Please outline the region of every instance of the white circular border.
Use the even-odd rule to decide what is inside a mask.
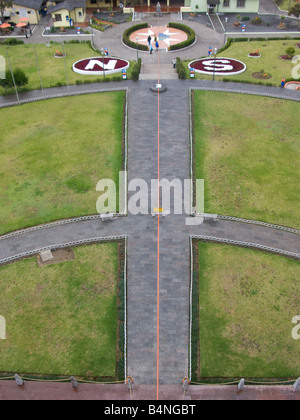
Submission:
[[[127,65],[121,68],[110,70],[104,70],[106,71],[101,70],[97,71],[87,70],[82,70],[75,68],[76,64],[82,61],[87,60],[102,60],[102,57],[94,57],[84,58],[77,61],[73,64],[72,69],[74,72],[83,75],[93,76],[93,75],[97,76],[105,74],[106,75],[117,73],[127,69],[131,66],[128,60],[117,57],[103,57],[104,58],[108,58],[114,60],[120,60],[124,61],[128,64]]]
[[[239,60],[231,58],[225,57],[217,57],[217,59],[233,60],[242,64],[245,67],[241,70],[236,72],[217,72],[216,70],[215,74],[216,76],[220,75],[221,76],[230,76],[240,74],[244,72],[247,68],[246,64]],[[211,75],[213,75],[213,71],[207,71],[199,70],[193,67],[192,64],[193,63],[200,61],[204,61],[210,59],[215,59],[212,57],[206,57],[208,58],[203,58],[194,60],[188,64],[188,69],[193,68],[195,72],[202,74]]]

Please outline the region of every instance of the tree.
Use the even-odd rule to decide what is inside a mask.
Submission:
[[[296,3],[291,7],[290,8],[288,12],[289,17],[290,16],[292,15],[296,17],[299,25],[300,9],[300,3],[298,2]]]
[[[0,8],[1,16],[3,19],[4,12],[6,8],[8,8],[12,7],[12,0],[0,0]]]
[[[19,87],[25,86],[28,82],[28,77],[27,77],[22,69],[17,68],[13,73],[14,78],[16,86]],[[14,85],[12,77],[10,70],[6,70],[5,79],[0,79],[0,86],[4,87],[6,91],[8,87],[13,89]]]

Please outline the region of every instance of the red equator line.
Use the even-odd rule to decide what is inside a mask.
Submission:
[[[160,334],[159,325],[159,307],[160,277],[160,213],[159,215],[160,207],[159,181],[160,177],[160,95],[158,88],[158,192],[157,190],[158,197],[158,201],[157,203],[158,207],[157,230],[157,393],[157,400],[159,400],[159,332]],[[157,50],[158,58],[158,85],[159,83],[159,50]]]

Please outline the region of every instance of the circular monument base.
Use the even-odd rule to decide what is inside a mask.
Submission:
[[[166,91],[167,91],[167,86],[165,84],[157,83],[155,84],[150,86],[150,90],[155,93],[159,93],[158,92],[162,93]]]

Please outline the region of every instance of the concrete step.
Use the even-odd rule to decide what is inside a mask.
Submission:
[[[158,73],[157,64],[146,64],[142,64],[139,80],[157,80],[158,78]],[[171,63],[169,64],[160,64],[159,69],[159,79],[162,80],[178,79],[178,75],[176,71],[173,67]]]

